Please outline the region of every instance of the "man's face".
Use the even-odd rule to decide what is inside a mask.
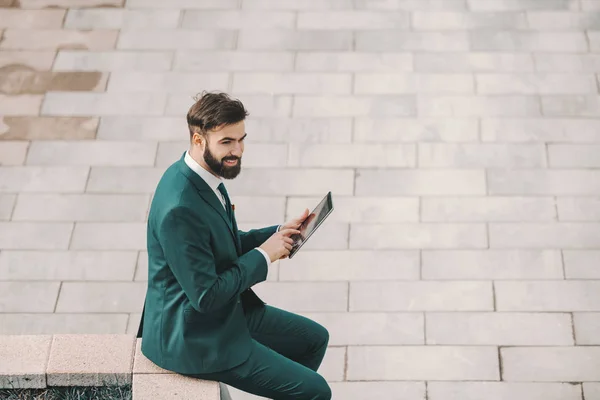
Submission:
[[[244,141],[246,134],[244,120],[236,124],[218,127],[208,133],[208,141],[205,146],[203,154],[204,160],[210,169],[217,175],[227,179],[233,179],[238,176],[241,171],[241,159],[244,149]]]

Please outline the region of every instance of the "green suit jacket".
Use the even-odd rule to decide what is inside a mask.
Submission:
[[[149,359],[162,368],[182,374],[197,374],[227,370],[242,363],[250,356],[251,337],[246,325],[245,310],[266,304],[249,288],[267,278],[268,266],[265,257],[256,248],[276,232],[277,226],[243,232],[238,230],[235,221],[231,223],[221,202],[205,181],[187,166],[183,156],[166,170],[158,184],[152,202],[147,224],[148,283],[145,303],[140,329],[142,340],[141,352]]]

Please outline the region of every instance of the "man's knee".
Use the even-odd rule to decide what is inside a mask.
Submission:
[[[315,323],[316,327],[316,332],[318,337],[318,341],[319,347],[325,347],[328,345],[330,337],[328,330],[323,326],[321,324]]]
[[[309,400],[329,400],[332,398],[332,394],[331,389],[329,385],[325,379],[322,376],[318,375],[314,381],[312,394],[314,395]]]

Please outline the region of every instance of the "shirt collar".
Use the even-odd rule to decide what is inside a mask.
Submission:
[[[219,186],[222,182],[221,178],[215,176],[204,168],[191,157],[187,151],[186,151],[184,159],[185,163],[206,182],[213,191],[217,191]]]

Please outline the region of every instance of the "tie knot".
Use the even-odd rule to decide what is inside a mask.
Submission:
[[[227,191],[223,183],[220,183],[218,186],[218,190],[225,196],[227,195]]]

